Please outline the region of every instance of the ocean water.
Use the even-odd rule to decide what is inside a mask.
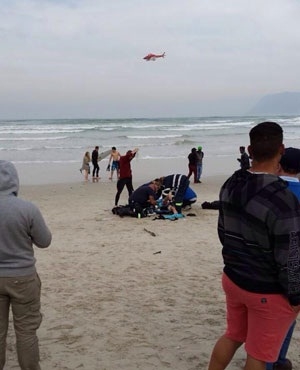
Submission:
[[[300,116],[287,117],[280,116],[276,117],[213,117],[173,118],[139,119],[103,119],[11,120],[0,120],[0,158],[11,161],[18,166],[27,166],[59,164],[69,166],[76,166],[80,164],[85,151],[92,151],[97,144],[102,152],[115,145],[122,155],[129,149],[139,147],[138,160],[157,159],[173,159],[174,161],[186,159],[192,147],[202,146],[206,159],[219,157],[224,159],[239,155],[238,146],[249,144],[248,134],[251,127],[264,120],[271,119],[282,125],[284,132],[284,139],[286,146],[300,147]]]
[[[206,156],[227,156],[238,152],[238,147],[249,143],[248,136],[249,130],[256,124],[266,118],[260,117],[207,117],[206,118],[130,119],[106,120],[101,119],[67,120],[38,120],[0,121],[0,153],[1,159],[11,160],[16,163],[73,162],[81,161],[84,151],[91,150],[98,144],[101,152],[115,146],[122,153],[138,146],[140,158],[186,158],[192,147],[202,146]],[[283,126],[285,137],[285,143],[289,146],[300,147],[300,116],[295,117],[273,117],[271,118]]]

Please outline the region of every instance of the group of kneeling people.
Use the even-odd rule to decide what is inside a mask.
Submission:
[[[191,204],[195,203],[197,199],[197,195],[189,186],[190,182],[187,176],[180,174],[174,174],[161,177],[142,185],[139,187],[129,195],[128,205],[124,206],[114,207],[112,212],[121,216],[127,215],[140,218],[148,216],[150,214],[166,214],[181,215],[183,209],[192,207]]]

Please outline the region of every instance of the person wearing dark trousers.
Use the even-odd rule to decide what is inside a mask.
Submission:
[[[188,156],[188,164],[189,172],[187,176],[189,180],[193,173],[194,177],[194,183],[197,183],[197,161],[198,163],[197,156],[197,149],[192,147],[191,152]]]
[[[98,158],[99,146],[96,146],[92,153],[92,158],[93,170],[92,174],[93,182],[98,181],[99,179],[99,172],[100,168],[98,162]]]
[[[120,196],[125,186],[127,186],[126,187],[128,191],[128,197],[132,194],[133,190],[132,178],[131,161],[135,156],[138,150],[138,148],[133,149],[135,150],[128,150],[126,154],[123,156],[121,156],[119,160],[120,172],[119,178],[117,184],[117,192],[115,198],[115,206],[117,206],[120,198]]]
[[[198,146],[198,150],[196,151],[197,155],[197,183],[201,183],[201,177],[203,169],[203,164],[204,152],[202,150],[202,146]]]

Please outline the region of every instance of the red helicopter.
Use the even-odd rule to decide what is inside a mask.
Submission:
[[[164,58],[165,56],[165,52],[162,54],[153,54],[151,53],[145,56],[143,59],[147,61],[154,61],[158,58]]]

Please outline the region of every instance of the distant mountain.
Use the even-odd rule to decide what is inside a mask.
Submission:
[[[296,115],[300,114],[300,92],[282,92],[284,93],[270,94],[265,96],[261,98],[255,106],[250,110],[249,114],[252,115]]]

